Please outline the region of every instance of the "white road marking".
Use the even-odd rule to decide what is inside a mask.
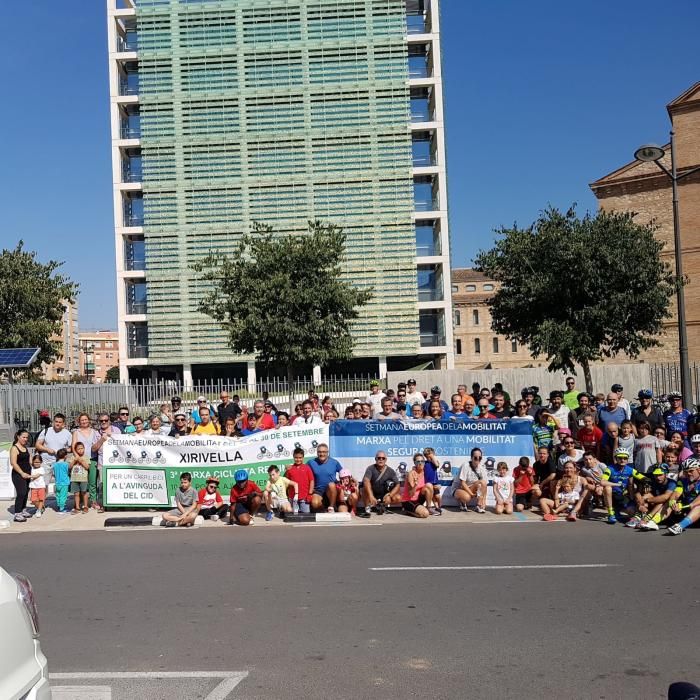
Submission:
[[[248,672],[230,672],[226,671],[216,672],[201,671],[197,672],[180,672],[156,671],[154,672],[86,672],[64,673],[50,673],[48,678],[52,681],[57,680],[111,680],[134,679],[157,680],[193,678],[212,679],[222,679],[220,683],[208,694],[204,700],[224,700],[235,688],[240,682],[248,676]],[[94,700],[108,700],[112,697],[110,688],[110,696],[95,696]],[[64,696],[64,700],[68,700],[70,696]]]
[[[112,696],[112,691],[110,686],[56,686],[51,689],[51,700],[111,700]]]
[[[462,570],[468,571],[491,570],[511,570],[534,569],[570,569],[603,568],[620,567],[620,564],[577,564],[563,565],[537,564],[535,565],[493,565],[471,566],[431,566],[379,567],[370,567],[369,571],[439,571]]]

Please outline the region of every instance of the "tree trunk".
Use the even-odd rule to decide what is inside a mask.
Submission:
[[[593,393],[593,384],[591,374],[589,361],[586,358],[581,361],[581,366],[583,370],[586,388],[586,391],[591,394]]]
[[[295,405],[295,393],[294,389],[295,385],[295,376],[294,369],[293,365],[289,364],[287,366],[287,374],[289,397],[289,413],[290,419],[293,419],[295,415],[294,409]]]

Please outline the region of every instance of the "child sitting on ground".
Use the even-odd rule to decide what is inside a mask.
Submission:
[[[30,501],[37,508],[35,515],[38,519],[44,514],[45,510],[46,488],[45,471],[42,462],[41,454],[35,454],[32,459],[31,478],[29,482],[30,496]]]
[[[338,504],[338,512],[347,512],[356,513],[356,508],[359,496],[358,486],[350,471],[346,469],[342,469],[339,473],[339,483],[337,484]]]
[[[66,459],[68,453],[66,449],[59,449],[56,454],[56,461],[53,466],[53,471],[55,482],[55,494],[57,506],[58,513],[65,513],[70,482],[69,465]]]
[[[514,477],[508,473],[509,469],[506,462],[501,461],[497,464],[496,471],[496,476],[493,477],[493,482],[492,486],[494,495],[496,501],[495,512],[498,514],[513,514]]]
[[[265,518],[268,522],[272,520],[274,511],[278,511],[279,517],[283,517],[282,513],[291,513],[294,507],[296,513],[298,510],[298,488],[296,483],[284,476],[281,476],[279,468],[275,465],[269,465],[268,470],[269,479],[266,484],[263,495],[264,501],[267,511]],[[291,504],[288,494],[288,490],[293,493]]]
[[[90,466],[90,460],[85,454],[85,445],[81,442],[76,442],[73,449],[73,456],[70,462],[70,491],[74,496],[74,506],[71,512],[74,514],[81,512],[81,499],[82,501],[82,513],[88,513],[88,478]]]

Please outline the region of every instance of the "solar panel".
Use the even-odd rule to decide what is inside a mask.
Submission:
[[[41,348],[35,347],[33,348],[8,348],[4,349],[0,348],[0,368],[27,368],[34,362]]]

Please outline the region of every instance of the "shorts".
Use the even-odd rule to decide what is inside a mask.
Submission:
[[[426,501],[426,497],[421,493],[416,501],[404,501],[402,504],[403,509],[407,512],[411,513],[415,512],[418,506],[424,505]]]
[[[88,481],[82,482],[78,482],[72,481],[70,484],[70,494],[83,493],[88,493]]]
[[[285,504],[291,507],[291,503],[290,499],[281,497],[277,494],[273,492],[271,495],[271,502],[272,508],[281,508]]]
[[[46,499],[46,488],[30,488],[30,501],[33,503],[47,500]]]
[[[172,509],[168,511],[167,510],[167,514],[175,517],[179,517],[182,516],[182,512],[179,509],[175,508],[177,509]]]
[[[391,492],[395,487],[396,483],[392,481],[386,481],[379,483],[372,483],[371,486],[373,495],[376,499],[380,500],[384,498],[384,496]]]
[[[237,518],[244,514],[251,514],[247,504],[241,502],[237,502],[231,506],[230,509],[235,517]]]
[[[532,499],[533,495],[531,490],[525,493],[515,494],[515,504],[524,506],[527,509],[531,508],[532,504]]]

